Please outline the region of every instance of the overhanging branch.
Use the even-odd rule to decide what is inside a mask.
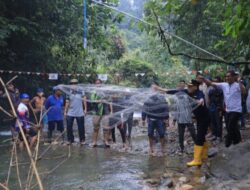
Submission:
[[[167,47],[168,51],[171,56],[183,56],[188,58],[191,59],[207,62],[213,62],[225,64],[230,65],[237,65],[246,64],[250,64],[250,62],[248,61],[243,61],[231,62],[224,60],[217,59],[213,59],[201,57],[199,57],[191,55],[181,52],[175,53],[177,52],[173,52],[167,39],[165,35],[165,31],[164,30],[161,26],[159,22],[158,17],[155,12],[156,11],[152,10],[156,20],[158,28],[158,33],[160,37],[161,41],[162,41],[164,46]]]

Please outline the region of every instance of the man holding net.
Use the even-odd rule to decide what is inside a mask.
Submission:
[[[164,153],[165,143],[165,137],[164,139],[165,133],[165,120],[167,120],[169,116],[168,109],[168,105],[164,96],[157,90],[158,84],[154,82],[151,86],[153,93],[145,102],[143,106],[142,117],[143,125],[145,125],[145,121],[147,118],[148,128],[148,133],[150,150],[149,154],[154,156],[155,155],[154,148],[154,132],[156,129],[160,137],[161,149],[161,155],[165,154]]]
[[[87,111],[87,103],[85,94],[82,88],[81,88],[77,86],[78,82],[78,80],[73,78],[70,82],[70,92],[68,96],[67,97],[65,107],[64,114],[66,117],[67,125],[67,129],[68,145],[69,145],[74,142],[73,127],[73,123],[76,118],[77,123],[80,143],[82,145],[86,144],[85,143],[85,127],[84,118],[85,114]]]
[[[102,122],[103,126],[103,139],[105,148],[110,148],[110,146],[108,142],[110,133],[109,121],[109,117],[108,116],[111,112],[112,114],[112,105],[106,101],[104,99],[98,92],[94,91],[93,91],[91,95],[90,100],[91,100],[94,113],[93,120],[93,128],[94,126],[93,135],[93,140],[92,147],[97,147],[97,143],[99,131]],[[102,85],[102,81],[99,79],[98,78],[95,82],[95,86],[98,88]]]

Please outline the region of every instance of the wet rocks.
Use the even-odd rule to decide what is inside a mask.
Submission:
[[[170,178],[166,178],[162,180],[161,181],[161,185],[159,186],[163,188],[164,187],[168,187],[169,188],[173,187],[174,184],[172,179]]]
[[[172,179],[170,178],[162,178],[161,182],[158,188],[160,190],[167,190],[173,187],[174,185],[174,183]]]
[[[148,179],[147,178],[146,183],[152,186],[156,186],[160,184],[160,179],[156,178],[150,178],[152,179]]]
[[[213,147],[209,149],[208,154],[209,159],[210,158],[216,156],[218,153],[218,148],[214,147]]]
[[[189,182],[188,178],[184,176],[183,176],[179,178],[179,182],[184,184],[185,183]]]
[[[188,184],[185,184],[181,186],[180,189],[181,190],[193,190],[195,188],[193,186]]]

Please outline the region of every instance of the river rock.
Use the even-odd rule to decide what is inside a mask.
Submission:
[[[199,181],[201,184],[205,183],[206,179],[206,177],[204,176],[202,177],[200,177]]]
[[[214,147],[210,148],[208,152],[208,156],[209,158],[212,157],[216,156],[218,152],[218,148]]]
[[[158,185],[160,182],[160,180],[155,178],[150,179],[146,180],[146,184],[147,183],[154,186],[154,185]]]
[[[193,190],[195,188],[193,186],[188,184],[185,184],[181,186],[180,189],[181,190]]]
[[[161,187],[166,187],[170,188],[173,187],[173,183],[172,179],[168,178],[161,181]]]
[[[219,155],[214,158],[211,162],[211,173],[217,178],[219,178],[223,180],[241,180],[248,179],[247,176],[249,174],[250,168],[250,151],[249,153],[250,147],[250,141],[248,140],[249,141],[235,145],[230,146],[232,147],[227,148],[223,148],[222,152],[226,155]]]
[[[187,183],[189,181],[187,177],[183,176],[179,178],[179,182],[183,183]]]

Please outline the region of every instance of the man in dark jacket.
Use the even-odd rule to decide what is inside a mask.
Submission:
[[[162,154],[164,153],[165,137],[164,139],[165,131],[165,120],[168,119],[169,115],[168,110],[168,105],[165,98],[161,93],[157,92],[157,88],[158,84],[154,83],[155,84],[151,85],[152,90],[152,94],[146,101],[143,106],[142,117],[143,125],[145,125],[145,121],[147,118],[148,126],[148,133],[150,149],[150,155],[154,155],[154,151],[153,147],[154,143],[153,142],[154,134],[154,130],[156,129],[160,137],[161,148]]]

